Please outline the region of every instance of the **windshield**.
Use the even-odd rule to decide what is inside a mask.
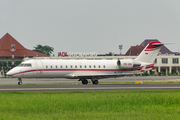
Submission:
[[[17,66],[24,66],[24,64],[20,64]]]
[[[31,63],[22,63],[17,66],[19,67],[31,67]]]

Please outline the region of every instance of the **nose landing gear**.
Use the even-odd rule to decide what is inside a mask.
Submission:
[[[22,79],[20,78],[18,78],[18,85],[21,85],[22,83]]]

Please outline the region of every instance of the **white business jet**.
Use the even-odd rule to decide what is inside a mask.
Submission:
[[[18,84],[21,85],[22,83],[22,78],[62,78],[75,79],[79,79],[79,81],[82,81],[82,84],[88,84],[88,80],[87,79],[91,80],[93,84],[98,84],[98,80],[104,78],[112,78],[132,75],[139,74],[143,73],[152,69],[154,65],[154,61],[161,48],[164,44],[160,42],[150,42],[144,49],[136,59],[132,60],[133,59],[113,60],[57,60],[49,59],[32,60],[28,60],[15,67],[8,72],[7,73],[8,76],[12,76],[13,77],[18,78]]]

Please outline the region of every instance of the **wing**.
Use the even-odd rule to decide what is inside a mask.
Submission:
[[[124,73],[122,74],[106,74],[92,75],[74,75],[75,78],[80,78],[78,79],[83,78],[87,79],[96,78],[98,79],[103,78],[107,78],[120,77],[127,76],[136,75],[133,73]]]

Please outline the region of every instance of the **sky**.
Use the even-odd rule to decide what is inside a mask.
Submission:
[[[7,32],[26,48],[32,50],[37,44],[48,45],[54,48],[54,53],[56,57],[59,52],[96,52],[99,54],[112,52],[115,53],[119,53],[119,45],[123,45],[122,53],[126,53],[129,48],[140,44],[146,39],[157,39],[162,42],[167,43],[176,43],[167,46],[172,52],[180,52],[180,6],[180,0],[0,0],[0,38],[2,38]]]

